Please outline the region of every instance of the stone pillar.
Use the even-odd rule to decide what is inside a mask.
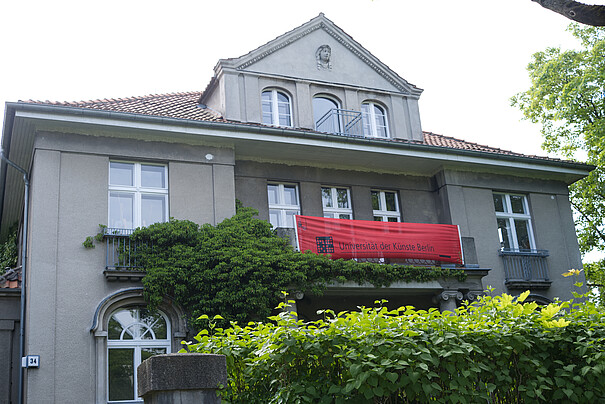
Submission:
[[[143,397],[145,404],[187,404],[191,403],[204,404],[220,404],[221,400],[217,390],[220,385],[227,385],[226,357],[223,355],[187,353],[185,354],[168,354],[154,356],[144,361],[137,369],[138,383],[137,387],[139,396]]]
[[[439,308],[441,312],[447,311],[451,312],[455,312],[457,305],[457,300],[462,302],[463,295],[460,291],[454,290],[445,290],[438,295],[437,295],[435,299],[439,305]]]

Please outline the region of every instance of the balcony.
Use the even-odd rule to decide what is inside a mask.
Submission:
[[[548,289],[552,283],[549,279],[549,273],[547,259],[550,253],[546,250],[530,250],[508,249],[504,249],[498,252],[503,259],[505,275],[505,285],[510,289]]]
[[[351,110],[339,109],[331,109],[319,119],[317,121],[315,125],[317,131],[322,132],[330,133],[343,136],[356,136],[363,137],[364,135],[362,117],[361,112]]]
[[[104,274],[107,280],[114,281],[138,281],[145,275],[138,264],[136,256],[136,251],[140,245],[132,241],[130,236],[134,231],[134,229],[104,228],[104,238],[106,249],[106,262]]]

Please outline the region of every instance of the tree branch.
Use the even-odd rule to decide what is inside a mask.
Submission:
[[[571,0],[530,0],[534,2],[537,2],[543,7],[560,14],[571,20],[588,25],[595,26],[605,26],[605,5],[589,5]]]
[[[604,242],[605,240],[605,236],[598,228],[595,224],[593,220],[584,213],[577,204],[570,200],[571,205],[580,213],[595,231]]]

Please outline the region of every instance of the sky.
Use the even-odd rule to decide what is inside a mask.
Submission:
[[[419,102],[423,130],[527,154],[547,155],[541,148],[540,126],[521,120],[522,114],[510,104],[510,97],[530,86],[526,68],[532,54],[549,46],[575,47],[577,43],[565,29],[571,21],[528,0],[339,0],[225,0],[205,1],[105,0],[101,2],[61,0],[22,0],[0,2],[0,102],[3,117],[5,101],[29,100],[77,101],[203,90],[211,79],[218,59],[238,57],[317,16],[321,12],[404,79],[424,90]],[[591,4],[605,4],[598,0]]]

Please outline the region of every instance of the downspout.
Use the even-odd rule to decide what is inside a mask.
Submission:
[[[26,259],[28,227],[28,212],[29,182],[28,175],[25,170],[11,161],[4,155],[4,151],[0,148],[0,161],[3,160],[18,171],[23,174],[24,186],[24,201],[22,241],[21,262],[21,272],[20,323],[20,361],[21,361],[24,356],[25,340],[25,327],[26,277]],[[24,372],[24,368],[20,362],[19,382],[19,404],[23,404]]]

